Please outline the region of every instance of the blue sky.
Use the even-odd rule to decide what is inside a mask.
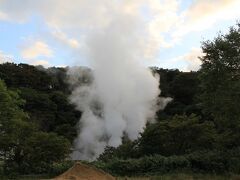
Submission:
[[[20,4],[18,0],[0,0],[0,62],[11,61],[18,63],[22,62],[36,65],[39,64],[46,66],[66,66],[81,65],[85,66],[90,65],[83,55],[84,39],[84,33],[91,29],[104,29],[107,23],[107,20],[111,21],[111,15],[115,12],[109,9],[117,8],[118,13],[129,13],[129,15],[147,19],[144,26],[148,31],[149,39],[154,39],[154,44],[149,40],[149,47],[153,47],[153,52],[149,51],[151,58],[144,63],[149,66],[157,66],[165,68],[178,68],[183,71],[198,70],[200,63],[197,57],[201,55],[200,42],[204,40],[213,39],[219,31],[227,32],[229,27],[235,24],[240,18],[240,14],[239,10],[240,4],[240,0],[214,0],[210,1],[204,0],[134,0],[130,3],[125,0],[123,0],[119,6],[119,1],[107,0],[102,1],[72,0],[68,1],[60,0],[44,0],[40,1],[32,0],[22,0]],[[143,7],[148,9],[149,12],[143,11]],[[104,11],[99,10],[104,9]]]

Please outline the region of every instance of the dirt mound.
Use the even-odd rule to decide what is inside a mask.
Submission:
[[[103,171],[90,166],[84,165],[86,164],[82,164],[78,162],[76,163],[75,163],[73,167],[72,167],[68,170],[62,174],[52,180],[114,180],[116,179],[112,176],[108,174]]]

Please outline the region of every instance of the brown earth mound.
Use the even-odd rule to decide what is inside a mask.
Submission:
[[[72,167],[68,170],[62,174],[52,180],[115,180],[115,178],[109,174],[108,174],[103,171],[90,166],[84,165],[86,164],[82,164],[78,162],[76,163],[75,163],[73,167]]]

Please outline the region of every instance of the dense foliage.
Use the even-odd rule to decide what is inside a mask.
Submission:
[[[228,172],[239,174],[240,170],[240,165],[239,161],[240,155],[240,148],[236,149],[233,149],[228,152],[220,151],[216,150],[212,151],[200,151],[192,153],[185,155],[181,155],[177,156],[173,155],[168,157],[163,156],[158,154],[150,156],[144,156],[140,158],[136,159],[125,159],[115,158],[110,161],[106,162],[99,161],[92,163],[96,166],[112,174],[124,176],[124,175],[133,176],[141,176],[172,173],[177,173],[182,172],[189,173],[187,172],[210,173],[219,173],[217,174],[230,173]]]
[[[200,71],[201,87],[202,92],[200,97],[202,104],[202,109],[205,114],[208,115],[209,119],[213,120],[220,135],[222,145],[226,148],[231,148],[236,146],[240,146],[240,78],[240,24],[238,24],[237,27],[231,27],[229,33],[225,35],[220,34],[214,41],[207,41],[203,43],[202,48],[205,55],[201,59],[203,63],[202,67]]]
[[[62,77],[66,75],[63,69],[52,68],[47,71],[43,69],[25,64],[20,64],[6,63],[0,65],[0,79],[4,80],[6,84],[1,80],[0,83],[0,131],[1,135],[0,140],[0,157],[3,164],[4,172],[8,174],[8,173],[12,172],[24,174],[25,173],[44,173],[48,172],[49,168],[52,164],[63,160],[69,155],[71,144],[77,133],[76,123],[77,123],[80,117],[81,113],[75,110],[73,105],[68,102],[68,91],[66,83],[64,83]],[[58,74],[62,75],[58,78]]]

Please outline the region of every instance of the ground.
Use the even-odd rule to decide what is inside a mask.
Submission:
[[[117,177],[116,180],[230,180],[240,180],[240,175],[215,175],[197,174],[170,174],[168,175],[163,175],[147,177],[130,177],[132,178],[126,177]],[[40,179],[45,180],[49,179],[48,177],[30,176],[26,176],[24,177],[18,178],[15,180],[38,180]],[[4,178],[0,177],[1,180],[7,180],[10,178]]]

